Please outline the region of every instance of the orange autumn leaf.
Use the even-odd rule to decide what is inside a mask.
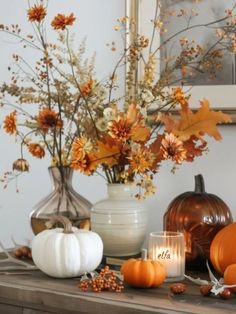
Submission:
[[[161,148],[162,139],[164,138],[164,135],[157,135],[157,137],[153,143],[149,146],[150,151],[155,155],[155,160],[153,164],[153,167],[156,168],[159,163],[160,163],[163,158],[163,154],[160,148]]]
[[[119,147],[115,145],[113,146],[111,146],[107,143],[100,141],[98,141],[97,144],[97,150],[95,154],[96,156],[96,163],[99,164],[106,164],[111,167],[116,164],[117,164],[118,156],[119,158],[120,152]]]
[[[147,127],[137,124],[138,125],[134,125],[131,130],[131,139],[134,141],[139,142],[143,142],[147,140],[149,138],[151,131],[149,127]]]
[[[171,133],[173,130],[174,129],[178,127],[178,121],[175,120],[172,116],[173,115],[167,114],[163,115],[161,119],[161,120],[164,124],[165,126],[165,130],[169,133]]]
[[[212,137],[213,137],[217,140],[221,140],[221,135],[218,130],[216,125],[219,123],[228,123],[232,121],[229,115],[225,114],[220,111],[211,111],[209,107],[209,103],[206,99],[200,102],[201,108],[195,113],[190,110],[189,111],[185,111],[181,113],[181,118],[176,129],[172,130],[172,131],[180,140],[184,141],[188,140],[191,136],[195,136],[199,139],[205,133]]]
[[[127,117],[127,121],[131,124],[137,123],[138,119],[139,121],[141,117],[140,112],[137,108],[138,107],[134,104],[130,104],[127,110],[126,117]]]

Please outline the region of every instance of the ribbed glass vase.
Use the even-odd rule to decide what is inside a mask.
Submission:
[[[61,215],[65,216],[70,219],[73,225],[77,227],[81,227],[86,220],[90,219],[90,211],[92,204],[73,189],[72,182],[73,170],[68,167],[50,167],[48,168],[52,184],[52,191],[34,207],[30,215],[32,231],[36,234],[47,228],[46,227],[45,223],[49,220],[51,216],[56,215]]]

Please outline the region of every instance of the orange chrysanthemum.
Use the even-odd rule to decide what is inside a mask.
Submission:
[[[34,157],[42,159],[40,158],[43,158],[45,156],[45,152],[44,148],[40,145],[36,143],[32,143],[28,145],[28,149],[29,151]]]
[[[141,148],[132,152],[129,158],[129,162],[133,172],[138,173],[144,173],[152,169],[152,168],[155,158],[154,154],[152,154],[149,150],[144,148]]]
[[[27,13],[28,13],[28,18],[30,22],[41,22],[45,17],[47,13],[46,10],[46,9],[42,4],[40,5],[35,5],[29,9]]]
[[[127,141],[131,136],[131,126],[128,120],[125,118],[119,116],[117,120],[110,121],[108,124],[108,133],[110,136],[116,140],[123,142]]]
[[[78,170],[86,175],[90,175],[95,171],[97,167],[97,162],[96,164],[94,155],[90,154],[86,154],[83,159],[72,159],[71,167],[76,170]]]
[[[63,124],[62,120],[59,118],[59,114],[57,113],[53,110],[47,108],[43,108],[39,113],[37,117],[37,121],[39,125],[43,130],[45,132],[46,132],[51,128],[62,128]]]
[[[65,26],[73,25],[74,22],[76,18],[75,17],[73,13],[69,14],[71,15],[66,16],[63,14],[58,14],[58,15],[54,17],[53,21],[51,22],[51,26],[56,30],[63,30],[67,27]]]
[[[186,153],[187,153],[183,146],[183,142],[181,141],[177,138],[171,133],[169,135],[168,132],[163,140],[162,138],[161,144],[161,148],[160,148],[163,154],[163,158],[166,159],[170,159],[178,164],[180,164],[185,160],[187,156]]]
[[[85,137],[81,137],[74,140],[72,147],[72,159],[78,160],[82,160],[85,156],[87,154],[91,152],[93,147],[93,146],[90,140]]]
[[[13,112],[6,116],[3,122],[4,128],[5,132],[11,135],[15,134],[17,130],[16,120],[17,122],[16,115],[16,111],[13,111]]]

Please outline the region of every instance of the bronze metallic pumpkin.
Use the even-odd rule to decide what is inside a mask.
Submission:
[[[205,191],[203,176],[199,174],[200,175],[195,176],[195,191],[186,192],[176,197],[169,205],[164,215],[164,230],[173,231],[180,231],[184,233],[186,245],[185,252],[186,250],[186,265],[188,269],[201,269],[206,266],[206,258],[209,258],[209,251],[211,242],[218,231],[232,222],[232,216],[230,210],[223,200],[214,194],[210,194]]]

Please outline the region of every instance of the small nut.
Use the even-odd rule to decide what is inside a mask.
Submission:
[[[225,288],[219,295],[221,298],[227,300],[225,299],[230,299],[232,295],[232,293],[230,289],[229,288]]]
[[[181,294],[185,292],[186,290],[186,285],[181,283],[175,283],[171,285],[169,286],[171,287],[169,287],[172,293],[175,294]]]
[[[204,296],[209,296],[211,293],[212,286],[210,285],[201,285],[200,288],[200,293]]]
[[[27,257],[30,251],[31,251],[29,247],[25,246],[23,246],[19,248],[21,250],[22,254],[23,257]]]
[[[21,258],[22,256],[22,252],[20,248],[16,249],[14,252],[14,256],[17,258]]]

